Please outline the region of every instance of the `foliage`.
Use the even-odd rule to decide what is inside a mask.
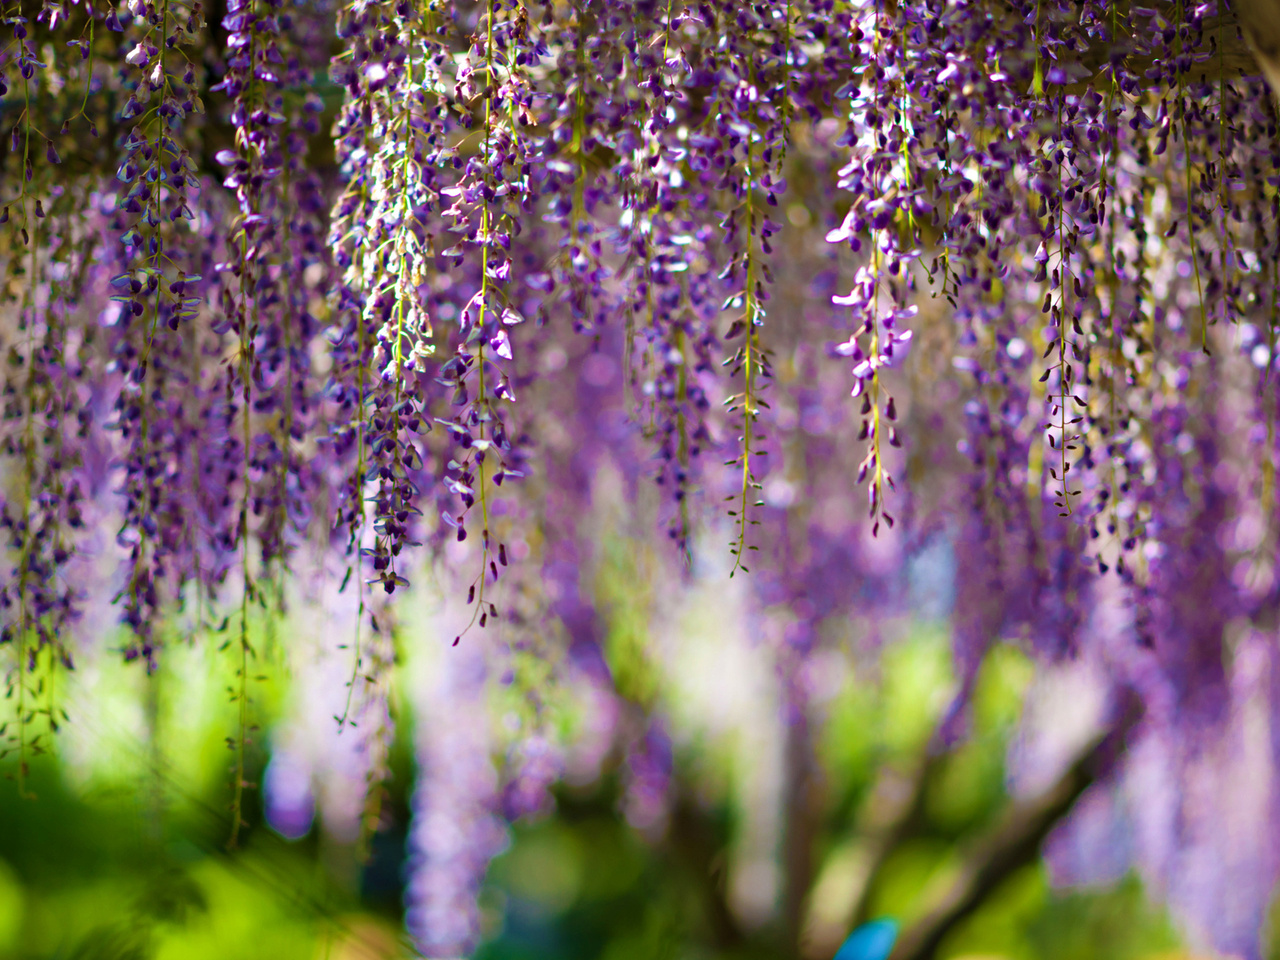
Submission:
[[[412,822],[414,778],[409,756],[414,735],[400,713],[402,734],[392,748],[380,822],[363,865],[356,867],[353,835],[316,829],[299,841],[283,841],[264,825],[259,804],[249,805],[241,850],[226,853],[225,760],[215,748],[228,719],[219,695],[231,671],[204,668],[204,650],[168,650],[165,668],[150,678],[103,658],[100,664],[85,660],[76,673],[102,667],[105,681],[82,693],[57,766],[47,759],[34,761],[30,787],[39,801],[25,801],[10,790],[0,798],[6,828],[0,841],[0,957],[342,957],[385,958],[413,955],[398,927],[404,886],[405,830]],[[559,785],[552,814],[516,823],[479,896],[484,942],[476,955],[501,960],[528,958],[777,957],[787,951],[777,918],[760,926],[735,924],[740,940],[725,942],[713,920],[719,884],[751,854],[750,817],[732,811],[760,803],[757,771],[770,762],[762,743],[709,732],[704,723],[674,724],[673,795],[704,797],[679,815],[689,819],[661,836],[635,831],[618,796],[626,790],[626,757],[617,754],[594,781]],[[1037,960],[1152,960],[1182,956],[1162,912],[1147,904],[1135,877],[1127,877],[1116,889],[1055,891],[1032,863],[1013,875],[943,949],[943,957],[982,956]],[[830,957],[843,928],[826,911],[850,912],[847,852],[875,838],[868,828],[874,781],[889,770],[910,768],[924,753],[919,742],[883,765],[866,761],[829,767],[852,782],[853,804],[824,804],[804,957]],[[847,679],[838,696],[862,701],[870,723],[859,727],[823,721],[823,735],[842,756],[876,756],[898,708],[879,699],[876,686]],[[945,792],[899,850],[909,859],[926,847],[937,862],[961,854],[971,828],[956,829]],[[918,913],[922,888],[899,884],[900,868],[889,863],[875,883],[877,904],[903,918]],[[990,821],[1008,801],[1001,789],[1005,771],[962,753],[952,759],[987,782],[979,820]],[[156,715],[149,725],[128,714],[120,687],[140,680],[161,685]],[[694,737],[737,759],[720,787],[698,767]],[[896,662],[894,684],[927,688],[938,681],[925,655]],[[983,711],[1017,712],[1018,690],[984,683]],[[998,757],[1015,727],[1005,723],[982,735]],[[721,870],[709,874],[699,867],[699,841],[722,859]],[[289,696],[282,689],[266,719],[287,726]],[[694,632],[688,642],[705,645],[714,639]],[[266,757],[250,762],[256,777]]]

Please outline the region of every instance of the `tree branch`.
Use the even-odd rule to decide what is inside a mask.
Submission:
[[[1034,799],[1013,803],[997,825],[973,844],[958,876],[925,916],[905,931],[890,960],[929,960],[945,937],[961,920],[975,911],[1000,884],[1018,869],[1037,860],[1043,840],[1083,793],[1105,771],[1118,743],[1133,725],[1128,721],[1096,739],[1050,789]]]

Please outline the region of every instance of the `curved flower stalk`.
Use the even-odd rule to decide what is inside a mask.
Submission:
[[[641,317],[640,339],[649,369],[641,375],[654,426],[660,430],[662,469],[657,479],[669,488],[679,514],[667,530],[688,557],[689,511],[687,499],[697,456],[710,438],[705,419],[710,406],[704,385],[722,311],[733,309],[726,338],[743,342],[725,362],[731,378],[741,376],[743,389],[724,402],[738,435],[738,455],[731,462],[741,474],[732,512],[738,530],[731,548],[740,566],[745,559],[757,492],[753,448],[763,383],[769,376],[768,356],[760,338],[771,275],[763,259],[770,252],[769,237],[780,228],[764,214],[767,205],[776,203],[774,189],[786,189],[779,172],[786,148],[789,108],[783,87],[783,36],[789,39],[791,7],[732,12],[711,8],[668,10],[655,25],[649,57],[636,58],[641,67],[661,49],[661,65],[643,83],[649,103],[641,141],[634,144],[633,174],[623,226],[631,235],[631,255],[642,266],[630,308],[631,324]],[[726,32],[726,42],[713,51],[696,42],[705,29]],[[685,84],[698,92],[695,100],[678,92]]]
[[[618,232],[620,253],[625,243],[625,259],[619,274],[625,282],[623,364],[629,402],[632,388],[639,388],[635,412],[646,434],[660,436],[658,484],[666,488],[675,510],[667,531],[681,552],[689,557],[690,511],[688,496],[698,474],[694,461],[709,438],[701,415],[710,408],[688,356],[695,318],[689,307],[687,273],[701,258],[705,234],[694,235],[696,228],[680,205],[680,191],[685,175],[681,161],[687,154],[676,128],[678,87],[690,68],[683,58],[683,28],[688,12],[639,2],[629,12],[638,26],[626,39],[622,68],[635,80],[635,94],[626,111],[640,115],[639,131],[624,126],[613,140],[621,196]]]
[[[883,382],[882,372],[905,350],[913,334],[904,322],[915,316],[916,308],[906,304],[912,281],[912,262],[920,255],[917,216],[927,210],[914,183],[915,151],[918,147],[917,115],[911,108],[910,65],[906,43],[907,12],[890,15],[878,5],[857,7],[851,25],[855,62],[860,59],[873,65],[862,85],[846,84],[850,100],[847,131],[837,145],[852,147],[851,161],[840,171],[840,186],[855,195],[842,225],[826,235],[829,243],[846,243],[857,254],[867,242],[870,262],[858,267],[850,294],[834,296],[831,302],[851,308],[853,335],[836,352],[854,360],[852,397],[861,398],[862,427],[860,437],[868,442],[867,454],[857,469],[858,482],[868,481],[869,513],[877,533],[882,521],[892,527],[895,518],[885,510],[885,498],[895,481],[885,467],[886,446],[899,446],[896,404]]]
[[[115,176],[121,187],[111,228],[116,229],[120,271],[110,281],[116,290],[110,349],[122,382],[112,422],[127,445],[125,523],[117,539],[130,553],[130,575],[122,592],[124,620],[138,639],[130,653],[153,665],[155,650],[152,632],[159,613],[167,558],[179,548],[180,534],[162,520],[167,491],[174,489],[170,460],[157,446],[174,435],[160,428],[153,398],[163,376],[153,358],[195,314],[200,298],[186,288],[200,284],[201,276],[185,269],[188,225],[192,219],[196,166],[182,140],[185,118],[204,109],[196,88],[196,68],[182,49],[200,37],[203,26],[199,7],[179,0],[164,0],[158,5],[136,1],[127,8],[131,18],[127,31],[130,96],[121,111],[120,120],[134,123],[123,138],[123,157]]]
[[[44,203],[31,205],[40,213],[31,245],[10,247],[8,290],[23,290],[16,302],[0,302],[0,331],[7,357],[0,442],[5,488],[0,488],[0,526],[6,555],[0,593],[0,647],[7,648],[13,658],[5,667],[5,691],[14,712],[6,720],[0,754],[17,753],[19,790],[24,791],[30,756],[43,752],[67,715],[60,697],[59,671],[72,668],[71,627],[79,615],[80,594],[68,573],[85,530],[86,491],[83,454],[92,412],[85,404],[85,355],[92,346],[71,333],[95,247],[95,232],[83,230],[74,220],[84,198],[58,190]],[[13,230],[4,238],[12,243],[19,231]]]
[[[285,80],[280,21],[283,5],[273,0],[231,0],[221,26],[227,31],[226,73],[215,89],[230,100],[235,149],[221,150],[215,159],[230,170],[223,185],[234,192],[238,212],[228,226],[226,261],[216,266],[222,279],[221,320],[214,332],[230,332],[235,338],[235,353],[224,374],[230,447],[239,454],[234,487],[238,487],[238,511],[227,540],[239,555],[241,591],[236,634],[228,642],[234,649],[237,682],[231,695],[237,706],[238,735],[228,741],[235,754],[231,843],[234,847],[243,823],[241,811],[244,790],[252,786],[246,779],[245,756],[250,730],[249,666],[256,653],[250,640],[250,607],[267,604],[251,559],[251,516],[263,514],[263,487],[272,495],[278,487],[271,468],[278,455],[278,443],[270,430],[259,433],[254,413],[271,412],[276,400],[266,379],[275,370],[265,370],[257,351],[265,333],[283,327],[296,336],[295,318],[287,312],[271,275],[281,256],[284,157],[279,129],[287,122],[281,89]],[[278,518],[270,518],[264,530],[255,531],[265,565],[283,560],[284,544],[271,534],[282,526]]]
[[[259,578],[277,578],[307,524],[307,494],[316,481],[299,455],[299,445],[306,436],[311,407],[310,350],[318,322],[311,314],[314,276],[325,277],[328,261],[323,246],[323,201],[316,178],[307,169],[308,138],[319,132],[320,99],[310,92],[315,32],[306,9],[281,4],[250,2],[231,7],[221,25],[227,32],[227,71],[215,90],[229,99],[235,149],[220,151],[214,159],[228,171],[222,185],[235,194],[238,213],[228,232],[229,259],[219,265],[222,282],[222,318],[214,330],[234,333],[239,343],[231,393],[242,441],[241,494],[246,520],[256,517],[255,539],[260,560]]]
[[[61,8],[46,5],[29,21],[18,4],[0,6],[0,98],[6,107],[0,126],[0,177],[0,344],[6,356],[0,429],[0,525],[4,543],[0,589],[0,644],[12,658],[5,663],[5,691],[13,712],[4,723],[2,754],[17,753],[17,780],[23,793],[30,756],[43,751],[67,714],[60,703],[60,671],[73,667],[71,635],[81,599],[70,569],[86,531],[86,498],[95,482],[84,473],[86,442],[94,418],[88,374],[96,336],[81,304],[98,275],[92,265],[98,254],[94,218],[81,216],[87,204],[87,184],[59,176],[64,152],[79,152],[64,141],[68,126],[53,127],[59,114],[69,116],[92,71],[86,40],[100,14],[88,9],[68,18]],[[48,50],[68,39],[84,53],[65,62],[50,62]]]
[[[713,359],[719,340],[714,326],[716,310],[702,274],[710,270],[709,230],[684,211],[663,212],[660,204],[624,211],[624,229],[631,234],[628,253],[635,263],[633,293],[628,304],[623,361],[629,383],[639,388],[634,410],[645,434],[656,439],[659,465],[655,479],[671,506],[666,533],[686,559],[690,557],[695,512],[689,501],[702,476],[701,457],[713,443],[708,423],[712,405],[704,382],[714,373]],[[680,173],[672,164],[660,163],[654,169],[668,176]],[[658,197],[666,192],[658,179]]]
[[[636,139],[630,113],[643,107],[631,97],[634,82],[644,82],[645,73],[632,73],[634,44],[653,12],[652,5],[640,4],[635,8],[574,2],[566,19],[544,23],[525,60],[532,65],[555,50],[556,54],[539,86],[560,91],[545,115],[530,114],[532,86],[520,106],[526,124],[535,117],[546,131],[524,133],[535,138],[529,148],[529,157],[543,156],[546,164],[532,164],[529,169],[538,201],[546,206],[547,240],[555,249],[545,267],[528,281],[547,294],[537,313],[540,321],[570,320],[575,332],[595,334],[618,314],[619,300],[604,248],[609,222],[603,214],[625,188],[627,169],[611,170],[610,152],[619,160],[634,149]],[[631,13],[641,18],[639,23],[628,18]]]
[[[478,152],[463,164],[461,179],[441,192],[453,202],[442,214],[461,241],[442,255],[461,260],[478,255],[478,288],[459,313],[454,355],[440,367],[440,381],[453,392],[449,418],[438,417],[453,445],[443,476],[445,487],[455,495],[461,508],[456,514],[442,513],[442,520],[455,530],[457,542],[466,540],[472,508],[480,506],[480,570],[469,586],[467,603],[475,605],[471,622],[484,627],[499,611],[485,593],[508,563],[507,548],[491,525],[489,491],[523,475],[504,417],[503,406],[516,398],[505,366],[514,360],[510,328],[525,321],[511,295],[512,240],[519,227],[519,212],[530,189],[529,140],[518,129],[527,123],[527,84],[522,70],[532,57],[525,9],[492,0],[480,11],[470,49],[458,72],[453,96],[478,111]]]
[[[423,466],[422,444],[413,438],[429,429],[432,415],[415,388],[417,375],[426,371],[435,346],[423,290],[435,269],[431,215],[440,209],[440,168],[456,155],[447,140],[448,105],[442,68],[449,56],[435,34],[448,22],[443,9],[434,3],[419,10],[406,5],[370,4],[352,8],[347,28],[357,44],[334,64],[354,98],[345,109],[341,128],[352,166],[348,189],[338,206],[334,235],[347,255],[345,284],[359,312],[356,331],[344,330],[341,336],[356,341],[360,364],[368,364],[358,413],[362,420],[357,485],[376,480],[379,485],[373,521],[376,537],[370,553],[375,581],[388,593],[409,582],[398,569],[401,550],[411,544],[412,515],[421,515],[411,475]],[[372,34],[372,50],[365,41]]]
[[[209,305],[218,293],[215,264],[225,255],[220,232],[229,213],[213,182],[200,181],[200,193],[191,197],[190,239],[182,237],[184,267],[194,275],[181,287],[192,311],[179,335],[158,335],[147,356],[150,381],[147,446],[153,467],[163,479],[163,496],[155,498],[152,508],[157,532],[156,598],[163,612],[189,614],[187,625],[207,626],[216,612],[219,592],[235,560],[233,491],[240,476],[238,450],[226,441],[233,431],[218,362],[222,357],[223,337],[211,329]],[[105,348],[89,356],[99,376],[107,371],[106,412],[96,408],[93,421],[112,437],[120,422],[121,395],[127,387],[119,373],[134,357],[124,304],[127,300],[117,282],[127,261],[116,236],[121,224],[115,193],[95,194],[105,229],[99,229],[100,269],[106,271],[96,288],[114,294],[98,318],[104,329]],[[113,458],[90,474],[97,485],[119,483],[110,473],[116,457],[132,455],[117,442],[97,451],[99,456]],[[101,508],[117,507],[100,492]],[[174,634],[187,629],[174,623]]]
[[[682,189],[691,170],[693,148],[705,151],[709,139],[696,134],[693,145],[688,128],[678,124],[678,89],[691,70],[683,55],[687,25],[692,26],[690,13],[668,11],[651,22],[649,40],[628,51],[628,68],[637,74],[644,116],[639,139],[625,131],[615,140],[624,184],[620,234],[627,242],[627,259],[622,273],[628,280],[623,361],[629,384],[639,388],[635,411],[646,433],[657,438],[660,465],[655,479],[669,499],[668,535],[688,561],[691,556],[692,512],[689,498],[702,476],[701,455],[712,443],[707,421],[712,407],[702,380],[714,371],[712,357],[719,341],[701,277],[711,270],[710,229],[688,205]]]
[[[760,409],[768,406],[761,395],[772,376],[769,354],[761,339],[772,274],[765,259],[772,250],[768,239],[782,228],[765,214],[767,206],[776,206],[775,189],[786,189],[778,174],[787,149],[788,123],[791,106],[787,101],[784,39],[789,39],[791,8],[786,6],[782,24],[754,13],[737,12],[728,22],[730,42],[722,79],[720,110],[715,121],[715,136],[722,137],[731,165],[716,187],[727,187],[738,203],[721,221],[725,246],[733,254],[719,275],[731,291],[725,305],[736,311],[724,339],[731,344],[740,337],[742,342],[725,362],[731,378],[742,375],[742,391],[725,398],[726,416],[740,415],[740,453],[733,462],[740,471],[740,482],[733,499],[737,533],[730,550],[735,559],[731,576],[740,568],[747,572],[746,553],[759,547],[749,542],[753,508],[762,505],[755,461],[761,436],[757,433]],[[772,41],[769,57],[761,58],[752,55],[763,33]]]
[[[370,102],[376,82],[385,80],[385,66],[372,58],[366,26],[375,31],[379,49],[385,50],[385,13],[380,5],[361,4],[338,12],[338,36],[352,45],[336,58],[331,68],[333,79],[344,87],[346,100],[334,129],[337,158],[347,185],[330,214],[329,244],[340,280],[331,290],[329,309],[335,324],[324,332],[331,346],[332,369],[323,393],[327,402],[323,419],[331,423],[325,442],[337,475],[330,479],[338,491],[332,504],[335,532],[345,528],[348,563],[339,591],[346,591],[354,573],[357,593],[352,663],[343,712],[337,717],[340,728],[348,724],[366,666],[364,651],[366,617],[372,627],[372,614],[366,606],[361,555],[366,532],[365,486],[372,469],[366,461],[366,418],[375,382],[372,360],[374,339],[365,319],[362,260],[369,243],[364,228],[370,207],[371,150],[374,133],[368,121],[373,114]]]
[[[327,198],[318,178],[306,168],[306,140],[296,131],[285,142],[281,189],[286,202],[281,245],[289,270],[278,264],[274,277],[282,322],[266,328],[257,352],[263,366],[264,380],[273,386],[267,408],[274,414],[273,428],[259,435],[263,442],[262,470],[270,479],[263,483],[256,508],[264,515],[259,535],[263,567],[274,575],[278,608],[284,592],[287,566],[282,562],[306,536],[316,513],[312,499],[326,492],[324,470],[306,455],[306,443],[316,430],[317,401],[312,365],[312,346],[321,332],[315,312],[332,267],[324,241]],[[318,104],[310,97],[300,109],[311,116],[312,133],[318,132]],[[311,71],[301,68],[291,72],[291,86],[301,85]],[[300,270],[301,278],[289,275]]]
[[[454,155],[445,138],[446,115],[440,69],[446,55],[435,34],[444,21],[437,4],[420,9],[403,4],[358,3],[339,13],[339,34],[350,46],[333,63],[332,74],[345,88],[347,99],[335,130],[346,187],[332,211],[329,240],[341,278],[328,332],[333,364],[325,392],[332,426],[329,438],[338,528],[345,527],[349,564],[341,589],[356,575],[356,620],[345,706],[336,717],[340,727],[365,725],[355,736],[384,745],[389,738],[389,717],[370,723],[370,710],[385,712],[390,622],[365,595],[366,585],[380,584],[387,595],[407,583],[401,551],[411,544],[426,465],[419,435],[429,430],[434,390],[423,390],[419,377],[434,349],[424,287],[434,254],[426,218],[438,206],[437,170]],[[370,765],[371,786],[382,775],[381,763]],[[373,576],[366,580],[363,557],[369,557]],[[376,505],[371,524],[366,512],[366,500]]]

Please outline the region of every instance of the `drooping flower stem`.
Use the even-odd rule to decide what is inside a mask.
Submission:
[[[733,359],[735,367],[741,368],[744,380],[742,392],[730,400],[741,407],[741,445],[739,457],[741,473],[738,507],[731,515],[736,514],[737,537],[730,551],[734,558],[731,577],[740,569],[750,572],[744,563],[746,551],[756,548],[748,542],[748,528],[756,522],[751,517],[749,499],[753,491],[760,488],[752,473],[752,442],[758,416],[756,376],[759,366],[759,341],[760,309],[757,301],[755,245],[756,215],[754,204],[755,179],[752,161],[754,145],[747,139],[744,183],[745,233],[745,288],[742,296],[744,312],[738,323],[742,326],[743,345]]]

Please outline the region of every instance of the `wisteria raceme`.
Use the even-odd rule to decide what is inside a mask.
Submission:
[[[470,950],[478,933],[474,896],[508,819],[544,812],[565,755],[544,716],[564,674],[590,676],[626,762],[626,814],[654,834],[663,827],[673,760],[660,706],[619,666],[592,571],[610,570],[593,513],[616,486],[635,515],[616,525],[679,578],[703,575],[703,539],[729,540],[727,568],[748,574],[791,718],[806,717],[810,664],[839,635],[873,651],[910,612],[910,570],[931,543],[957,556],[951,624],[959,691],[937,734],[943,742],[962,733],[981,662],[998,642],[1019,643],[1047,663],[1080,656],[1100,664],[1117,702],[1132,694],[1144,708],[1139,732],[1175,786],[1222,762],[1247,703],[1280,718],[1258,666],[1280,620],[1277,335],[1280,325],[1280,147],[1275,99],[1225,2],[839,0],[523,2],[229,0],[44,3],[0,5],[0,339],[6,359],[0,427],[0,643],[17,722],[4,730],[25,764],[61,716],[40,682],[77,662],[71,626],[85,607],[74,564],[110,566],[123,656],[163,670],[165,646],[192,631],[236,659],[233,795],[238,830],[256,707],[249,692],[258,623],[281,616],[304,567],[344,597],[331,645],[349,659],[338,724],[356,723],[373,778],[383,771],[403,593],[459,583],[469,609],[450,637],[508,652],[510,671],[446,668],[445,695],[476,711],[487,684],[526,697],[536,718],[505,742],[434,713],[445,740],[423,744],[409,923],[424,950]],[[1253,956],[1276,857],[1233,853],[1255,876],[1253,899],[1219,929],[1184,889],[1164,888],[1193,925],[1222,948]],[[1230,847],[1203,823],[1176,837],[1151,877]],[[1091,627],[1098,604],[1115,608],[1105,638]],[[465,820],[481,845],[469,860],[456,828]]]
[[[154,429],[159,412],[152,405],[166,388],[168,359],[179,349],[175,331],[193,316],[201,298],[188,295],[187,283],[198,284],[202,277],[184,268],[194,246],[177,239],[194,219],[190,196],[197,184],[196,167],[184,142],[188,118],[202,109],[194,68],[183,47],[197,39],[203,27],[199,7],[136,5],[129,9],[124,41],[128,46],[124,84],[130,95],[118,117],[128,125],[116,178],[122,189],[117,196],[112,239],[120,247],[120,272],[112,279],[119,303],[114,319],[119,339],[112,347],[116,370],[122,378],[113,425],[130,444],[131,464],[125,475],[129,504],[121,537],[128,542],[134,569],[122,594],[126,621],[140,638],[137,653],[151,663],[155,651],[150,636],[165,588],[166,560],[176,552],[175,540],[181,536],[159,492],[172,462],[172,431]]]

